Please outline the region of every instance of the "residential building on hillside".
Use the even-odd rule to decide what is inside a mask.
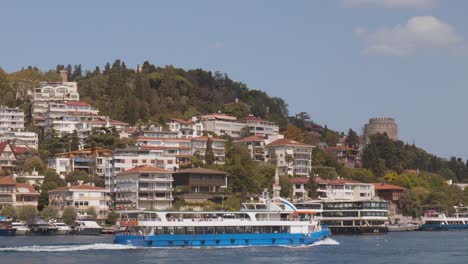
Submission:
[[[159,126],[152,126],[147,129],[143,131],[143,133],[142,137],[155,138],[178,138],[179,132],[177,131],[166,130]]]
[[[38,136],[36,132],[16,131],[7,131],[9,132],[4,132],[3,135],[0,135],[0,142],[5,141],[9,141],[11,142],[17,147],[27,148],[38,149]]]
[[[334,147],[328,147],[324,149],[324,151],[334,158],[341,164],[345,167],[348,168],[354,168],[361,167],[361,162],[359,154],[359,149],[346,146],[338,146]]]
[[[200,117],[203,124],[204,131],[212,132],[219,136],[227,135],[232,137],[237,138],[241,137],[241,133],[244,128],[246,128],[246,124],[238,121],[236,117],[220,113],[212,113],[214,114],[205,115]]]
[[[294,175],[303,176],[309,176],[312,168],[311,162],[312,160],[312,152],[313,146],[303,143],[296,141],[284,138],[282,139],[278,139],[272,142],[267,145],[268,153],[268,161],[274,164],[278,169],[280,174]]]
[[[37,185],[39,186],[43,184],[45,176],[41,175],[39,175],[39,172],[34,169],[36,168],[33,168],[33,170],[31,173],[23,172],[19,174],[13,174],[13,177],[16,181],[16,179],[20,179],[31,185]]]
[[[267,160],[267,153],[266,144],[262,136],[258,135],[254,135],[238,140],[234,141],[234,144],[242,144],[246,145],[249,151],[252,158],[257,161],[261,161],[263,162]]]
[[[195,117],[194,117],[190,120],[186,120],[174,118],[171,118],[166,124],[170,131],[177,132],[178,132],[178,137],[181,138],[187,138],[198,137],[203,135],[203,123],[200,121]]]
[[[174,187],[179,187],[181,188],[186,187],[191,191],[188,193],[183,193],[177,196],[187,201],[204,201],[210,199],[216,198],[221,196],[220,192],[228,186],[228,176],[226,172],[211,169],[199,168],[190,168],[175,172],[173,175],[174,179]]]
[[[171,208],[173,199],[172,194],[173,190],[172,186],[173,178],[170,171],[151,166],[140,166],[132,169],[117,173],[115,179],[116,188],[115,189],[115,199],[116,207],[120,209],[152,209],[161,210]]]
[[[103,224],[107,218],[109,211],[109,205],[111,202],[109,191],[103,188],[97,187],[92,184],[82,184],[73,186],[69,184],[68,186],[58,188],[49,191],[49,206],[53,207],[59,210],[59,215],[62,215],[65,208],[68,207],[74,207],[77,211],[77,219],[83,219],[89,216],[86,212],[91,206],[95,210],[97,217],[96,221]]]
[[[315,182],[318,186],[317,192],[319,197],[318,198],[322,200],[367,200],[372,199],[375,195],[375,188],[373,184],[367,183],[363,183],[351,180],[344,180],[340,179],[336,180],[328,180],[315,177]],[[308,190],[307,185],[310,180],[310,177],[296,177],[291,179],[291,183],[293,192],[293,197],[296,199],[301,199],[303,200],[308,198]]]
[[[405,188],[398,186],[390,184],[384,183],[373,183],[375,190],[377,196],[389,202],[389,212],[394,215],[398,214],[402,214],[401,213],[400,205],[401,195],[405,189]]]
[[[38,203],[38,199],[39,193],[34,189],[32,185],[25,183],[16,183],[13,177],[10,176],[0,177],[0,210],[8,206],[16,207],[29,206],[33,206],[37,207]]]
[[[145,166],[151,166],[161,168],[169,171],[173,171],[178,168],[176,161],[176,157],[172,156],[163,156],[160,151],[149,149],[144,148],[140,149],[134,148],[127,148],[125,149],[117,149],[112,152],[112,157],[107,160],[108,164],[107,169],[105,175],[105,180],[106,188],[110,190],[113,194],[115,189],[115,176],[119,173],[136,167]]]
[[[207,146],[209,140],[211,143],[215,159],[214,162],[216,164],[224,164],[225,160],[225,144],[226,140],[218,138],[202,136],[202,137],[191,138],[192,155],[199,157],[204,161],[205,161]]]
[[[0,142],[0,169],[9,171],[10,170],[15,167],[16,167],[16,163],[18,159],[13,147],[8,141],[4,141],[6,142]]]
[[[258,135],[264,138],[268,138],[270,136],[279,134],[279,126],[274,122],[273,122],[256,117],[252,116],[248,116],[250,117],[243,118],[242,121],[245,122],[251,135]]]
[[[373,184],[369,183],[363,183],[352,180],[345,180],[341,179],[335,180],[328,180],[317,177],[315,181],[319,186],[317,192],[319,195],[319,199],[328,200],[326,199],[339,200],[354,200],[358,199],[367,200],[373,198],[375,195],[375,188]]]
[[[145,149],[151,150],[159,155],[156,156],[167,157],[174,157],[176,161],[172,169],[176,169],[179,168],[179,165],[185,165],[189,164],[192,155],[191,150],[191,139],[185,138],[165,138],[143,137],[138,137],[137,140],[138,145]]]
[[[3,106],[0,106],[0,135],[1,135],[6,132],[11,131],[20,131],[24,130],[24,125],[25,121],[24,120],[25,116],[23,110],[18,108],[11,108]]]
[[[96,147],[95,149],[90,148],[74,151],[59,153],[49,158],[48,165],[49,167],[54,169],[58,175],[65,175],[76,170],[81,170],[86,172],[100,177],[104,177],[109,165],[108,159],[112,157],[112,152],[108,149]]]

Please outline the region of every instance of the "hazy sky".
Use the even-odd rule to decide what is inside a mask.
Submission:
[[[397,118],[401,140],[418,145],[437,155],[448,157],[454,154],[468,159],[467,120],[468,79],[468,0],[333,0],[275,1],[271,0],[197,1],[20,1],[3,1],[0,7],[0,66],[9,72],[19,70],[22,66],[33,65],[45,70],[60,64],[82,64],[86,69],[122,58],[132,68],[146,60],[161,66],[169,64],[187,69],[196,68],[225,72],[234,79],[245,83],[251,88],[263,90],[272,95],[284,98],[288,104],[291,114],[302,111],[309,112],[314,121],[340,131],[347,131],[349,127],[361,132],[363,124],[371,117],[386,116]]]

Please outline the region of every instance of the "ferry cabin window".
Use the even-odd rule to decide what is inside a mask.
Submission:
[[[289,233],[290,228],[287,226],[244,226],[236,226],[214,227],[155,227],[155,235],[169,235],[178,234],[176,235],[185,234],[232,234],[255,233]]]

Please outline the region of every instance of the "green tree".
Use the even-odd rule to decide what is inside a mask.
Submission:
[[[68,225],[69,225],[73,224],[76,219],[77,215],[77,211],[76,210],[74,207],[66,207],[63,212],[62,217],[63,221]]]
[[[318,195],[317,190],[319,187],[318,183],[316,182],[315,177],[311,176],[305,187],[306,187],[307,192],[307,196],[310,198],[317,198]]]
[[[34,206],[22,206],[24,207],[20,207],[17,212],[18,216],[18,218],[22,220],[23,221],[28,221],[35,218],[37,215],[38,217],[38,211],[36,207]]]
[[[402,211],[404,215],[411,216],[414,218],[420,217],[421,213],[421,202],[418,196],[414,191],[410,190],[405,190],[401,195],[400,202]]]
[[[120,214],[114,211],[110,211],[108,215],[106,221],[105,219],[106,224],[111,225],[115,225],[117,221],[118,219],[119,221]]]
[[[65,177],[66,182],[74,183],[78,183],[79,181],[83,181],[83,183],[90,183],[94,182],[93,179],[93,177],[88,173],[84,171],[79,170],[75,170],[67,174]]]
[[[285,136],[286,138],[297,141],[302,142],[303,140],[302,130],[296,126],[292,125],[288,125],[286,129]]]
[[[346,139],[346,141],[345,141],[348,146],[357,147],[359,146],[359,138],[357,134],[354,130],[350,129],[349,130]]]
[[[0,215],[9,218],[13,218],[13,219],[18,217],[16,208],[15,208],[11,206],[6,206],[1,210]]]
[[[89,206],[86,210],[86,214],[89,216],[94,220],[96,220],[97,216],[97,214],[96,210],[94,206]]]
[[[213,143],[213,142],[209,137],[206,144],[205,161],[208,166],[214,165],[215,157],[212,145]]]
[[[280,192],[280,196],[284,198],[290,198],[292,195],[292,191],[291,180],[289,176],[287,175],[280,175],[279,177],[279,181],[281,189]]]
[[[47,220],[56,219],[58,218],[58,213],[59,215],[58,209],[57,209],[54,207],[49,206],[45,206],[41,212],[40,214],[43,218]]]
[[[39,157],[32,157],[30,158],[29,158],[24,161],[23,170],[29,173],[31,173],[34,169],[39,172],[42,173],[44,169],[44,165],[42,161]]]

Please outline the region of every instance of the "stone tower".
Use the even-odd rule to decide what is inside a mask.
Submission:
[[[398,140],[398,127],[396,123],[394,118],[390,118],[384,117],[386,118],[373,118],[369,119],[369,123],[364,125],[364,135],[366,142],[368,142],[371,135],[379,133],[386,133],[390,139],[394,140]]]

